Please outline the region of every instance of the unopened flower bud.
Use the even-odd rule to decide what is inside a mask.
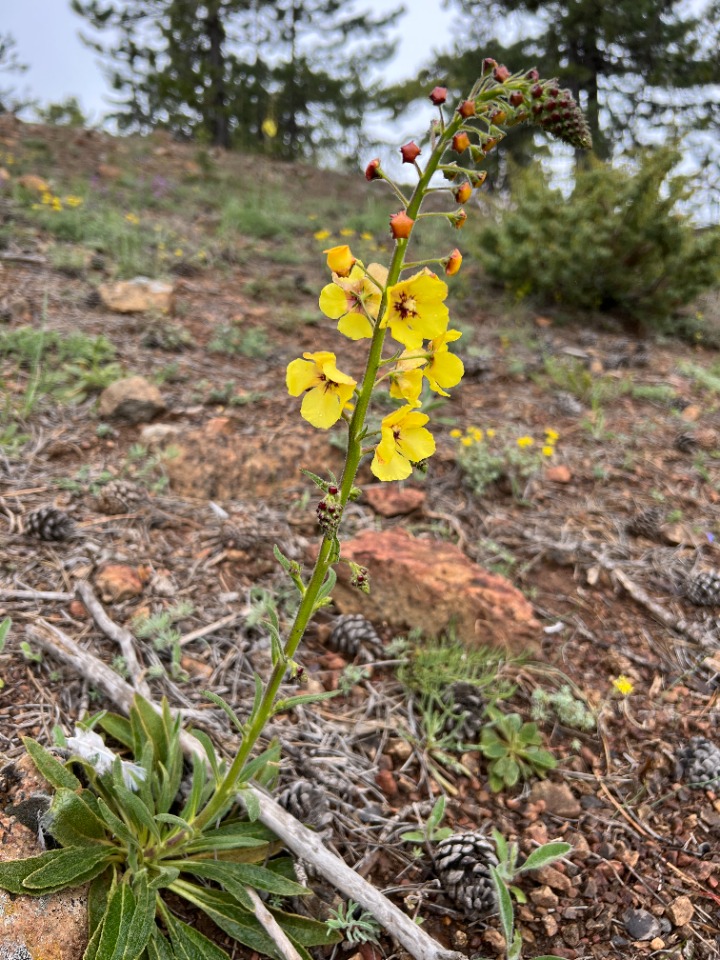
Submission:
[[[465,131],[461,131],[454,135],[452,142],[452,149],[458,153],[463,153],[470,145],[470,140],[468,135]]]
[[[457,188],[454,192],[454,198],[457,203],[462,204],[466,202],[470,197],[472,193],[472,188],[469,182],[466,181]]]
[[[528,80],[532,82],[536,82],[540,76],[538,70],[533,68],[526,72],[525,77]]]
[[[487,57],[483,60],[481,73],[484,74],[490,72],[498,67],[497,61],[492,58]]]
[[[351,561],[349,563],[351,576],[350,577],[350,585],[359,589],[368,595],[370,591],[369,580],[369,573],[367,568]]]
[[[509,99],[510,104],[514,107],[520,106],[524,101],[524,94],[520,91],[513,91],[510,96]]]
[[[476,115],[476,106],[474,100],[465,100],[458,108],[458,112],[463,118],[467,119]]]
[[[540,84],[535,84],[531,89],[531,94],[534,99],[538,99],[542,97],[544,92],[544,87]]]
[[[400,211],[390,217],[390,227],[394,239],[407,239],[410,235],[415,222],[412,218],[409,217],[405,211]]]
[[[474,163],[479,163],[483,162],[484,158],[484,153],[480,147],[475,145],[471,145],[470,150],[470,154],[472,159]]]
[[[506,66],[502,65],[497,65],[493,70],[493,77],[498,83],[502,83],[509,79],[511,75],[510,70]]]
[[[333,485],[329,485],[327,491],[331,496],[335,496],[337,495],[339,491],[337,486]]]
[[[371,181],[375,179],[382,179],[382,174],[380,168],[380,158],[375,158],[369,162],[366,168],[365,173],[366,180]]]
[[[429,95],[429,98],[434,105],[438,106],[446,102],[447,98],[447,88],[440,86],[436,86]]]
[[[484,170],[472,175],[472,184],[474,188],[480,187],[485,181],[488,175],[486,170]]]
[[[357,260],[352,254],[349,245],[339,245],[322,251],[327,254],[327,265],[331,271],[341,277],[348,277]]]
[[[451,276],[456,274],[460,269],[462,262],[462,255],[456,247],[451,254],[442,261],[446,275]]]
[[[462,208],[452,214],[449,214],[448,217],[452,225],[456,229],[461,229],[464,225],[467,219],[467,214]]]
[[[489,153],[493,148],[497,145],[498,141],[496,138],[489,138],[482,143],[482,149],[485,154]]]
[[[507,113],[503,110],[495,110],[490,116],[489,118],[494,125],[499,126],[505,123],[507,119]]]
[[[413,163],[420,154],[421,150],[414,141],[411,141],[400,148],[403,163]]]

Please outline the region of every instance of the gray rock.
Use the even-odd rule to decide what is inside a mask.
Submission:
[[[147,422],[167,408],[157,386],[138,375],[114,382],[102,392],[99,402],[99,413],[102,418],[123,420],[132,424]]]
[[[661,932],[661,925],[658,919],[649,912],[642,909],[628,909],[623,915],[622,919],[628,934],[633,941],[649,941],[659,936]]]

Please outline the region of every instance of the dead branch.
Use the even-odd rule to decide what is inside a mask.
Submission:
[[[285,960],[301,960],[300,956],[294,946],[256,892],[252,887],[245,887],[245,891],[253,902],[256,918],[275,943]]]
[[[463,960],[463,954],[442,947],[393,904],[379,891],[323,846],[317,834],[300,823],[260,788],[251,787],[260,802],[260,821],[275,833],[285,846],[313,868],[339,890],[371,913],[384,928],[417,960]],[[46,621],[37,620],[38,626],[26,629],[46,654],[58,657],[87,679],[125,712],[129,712],[135,690],[109,667],[78,646],[74,640]],[[189,756],[196,754],[208,762],[199,740],[183,730],[181,737],[182,750]],[[146,697],[157,711],[158,705]]]

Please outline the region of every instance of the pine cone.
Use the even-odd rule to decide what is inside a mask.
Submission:
[[[678,754],[678,776],[692,786],[702,789],[716,789],[720,787],[720,748],[703,736],[695,736]]]
[[[444,704],[449,707],[451,712],[444,723],[443,732],[447,734],[453,734],[466,743],[475,743],[479,740],[482,729],[485,723],[484,713],[486,702],[477,685],[467,681],[457,681],[448,687],[441,697]]]
[[[99,512],[109,515],[113,515],[131,512],[136,509],[145,498],[145,492],[133,482],[119,478],[110,481],[102,487],[95,497],[95,503]]]
[[[493,844],[480,830],[451,836],[437,844],[435,855],[435,867],[437,875],[450,899],[468,915],[489,913],[496,908],[496,899],[495,890],[489,867],[498,865]]]
[[[75,535],[75,524],[69,515],[60,509],[53,507],[43,507],[28,514],[24,519],[23,527],[25,535],[38,538],[47,541],[64,541]]]
[[[373,626],[362,614],[341,615],[336,621],[328,640],[328,646],[350,658],[354,658],[361,654],[375,653],[382,648],[382,643]]]
[[[664,512],[661,508],[653,506],[645,509],[635,514],[629,519],[625,525],[625,529],[631,536],[642,536],[648,539],[660,541],[662,538],[661,527],[665,520],[665,516]]]
[[[326,795],[322,789],[306,780],[299,780],[283,791],[277,798],[277,802],[292,816],[305,825],[320,830],[328,826],[332,818]]]
[[[688,453],[692,452],[697,449],[699,445],[697,441],[694,433],[686,431],[679,434],[675,437],[674,444],[675,448],[681,452]]]
[[[688,600],[697,606],[711,606],[720,605],[720,573],[713,571],[705,571],[687,580],[685,587],[685,594]]]

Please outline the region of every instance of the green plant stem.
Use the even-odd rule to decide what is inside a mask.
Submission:
[[[281,658],[275,663],[258,708],[250,719],[238,751],[227,773],[208,804],[193,821],[194,828],[201,829],[222,813],[235,790],[238,779],[262,731],[272,714],[275,701],[286,672],[288,662],[292,660],[316,607],[318,594],[332,565],[337,560],[337,537],[327,533],[322,540],[314,568],[300,603]],[[365,434],[365,419],[381,362],[385,333],[382,322],[387,306],[387,293],[383,294],[370,347],[365,372],[354,411],[350,420],[347,453],[339,493],[340,505],[344,508],[350,496],[363,454],[362,440]],[[462,124],[462,117],[456,115],[444,130],[419,180],[407,205],[406,212],[411,219],[417,220],[422,203],[428,191],[430,182],[452,137]],[[398,282],[402,270],[409,241],[405,239],[397,239],[388,274],[386,290]]]

